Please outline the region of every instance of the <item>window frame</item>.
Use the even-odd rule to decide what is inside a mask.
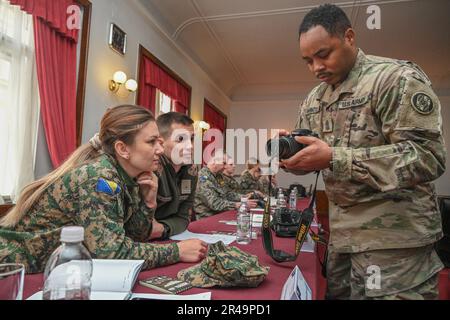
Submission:
[[[155,56],[141,44],[139,44],[138,57],[138,79],[141,79],[141,74],[142,65],[144,60],[143,58],[144,56],[149,59],[156,64],[173,78],[176,80],[188,89],[190,95],[187,115],[190,117],[191,116],[192,94],[192,87],[186,82],[177,74],[173,71]],[[138,104],[140,86],[139,85],[137,91],[135,95],[135,104]],[[159,109],[159,104],[157,100],[155,104],[155,115],[157,118],[157,106]],[[157,92],[156,99],[158,100],[159,95]],[[173,99],[171,99],[172,103],[173,104]],[[158,89],[157,87],[157,91],[161,91]],[[171,108],[173,108],[172,104]]]
[[[83,126],[84,109],[86,90],[86,81],[88,61],[90,28],[92,8],[92,3],[88,0],[76,0],[79,6],[83,8],[83,18],[81,31],[79,57],[78,71],[77,86],[76,109],[76,143],[77,147],[81,145]]]

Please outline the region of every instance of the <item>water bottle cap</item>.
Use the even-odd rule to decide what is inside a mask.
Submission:
[[[80,242],[84,240],[84,228],[82,227],[76,226],[73,226],[69,227],[64,227],[61,232],[61,242],[70,242],[68,243],[75,242]]]

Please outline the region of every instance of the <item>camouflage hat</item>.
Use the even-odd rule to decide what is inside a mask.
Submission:
[[[269,270],[269,267],[260,266],[257,257],[242,251],[235,247],[227,247],[221,241],[209,246],[208,255],[201,263],[189,268],[180,271],[177,276],[181,280],[186,281],[197,287],[211,287],[215,286],[228,287],[236,286],[247,287],[257,287],[263,281]]]

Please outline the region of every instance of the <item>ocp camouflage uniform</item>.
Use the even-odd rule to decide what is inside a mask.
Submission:
[[[363,297],[370,298],[429,298],[437,295],[437,274],[443,267],[432,246],[442,235],[441,220],[437,205],[435,187],[431,182],[444,173],[446,152],[442,135],[442,121],[439,101],[428,78],[418,66],[408,62],[366,55],[359,49],[356,62],[348,77],[336,90],[324,83],[313,89],[301,106],[296,128],[308,128],[314,131],[333,148],[333,159],[330,169],[322,170],[330,208],[330,235],[328,269],[328,297],[333,298]],[[381,273],[381,288],[366,284],[374,279],[368,272],[368,266],[379,266]],[[423,288],[431,289],[426,293]]]
[[[224,187],[225,183],[221,173],[214,174],[206,166],[199,171],[198,180],[194,202],[194,210],[198,219],[204,217],[211,216],[218,213],[230,210],[234,210],[236,209],[235,205],[236,201],[228,200],[227,190]]]
[[[197,181],[197,169],[195,165],[188,165],[182,166],[178,172],[175,171],[169,159],[163,155],[161,158],[161,170],[157,173],[158,177],[158,184],[157,207],[155,214],[155,219],[164,225],[166,230],[161,238],[164,239],[173,235],[178,234],[186,230],[190,220],[190,211],[193,207],[194,197]]]
[[[60,235],[62,227],[75,225],[85,227],[85,245],[94,259],[145,259],[144,269],[171,264],[179,261],[179,252],[176,244],[158,244],[142,243],[149,239],[154,210],[146,207],[139,194],[139,187],[135,180],[131,179],[112,157],[104,154],[92,162],[74,169],[49,186],[33,207],[29,210],[14,228],[0,228],[0,263],[20,262],[25,264],[28,273],[36,273],[43,272],[46,263],[50,255],[60,244]]]

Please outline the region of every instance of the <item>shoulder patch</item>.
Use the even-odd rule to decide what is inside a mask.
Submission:
[[[199,181],[202,182],[203,182],[207,181],[207,177],[203,175],[199,177]]]
[[[112,196],[119,194],[121,192],[121,188],[117,183],[101,178],[99,178],[99,179],[96,186],[96,191],[101,193],[105,193]]]
[[[433,101],[430,96],[423,92],[417,92],[411,96],[411,103],[413,107],[418,113],[426,115],[431,114],[434,109],[434,105]]]

